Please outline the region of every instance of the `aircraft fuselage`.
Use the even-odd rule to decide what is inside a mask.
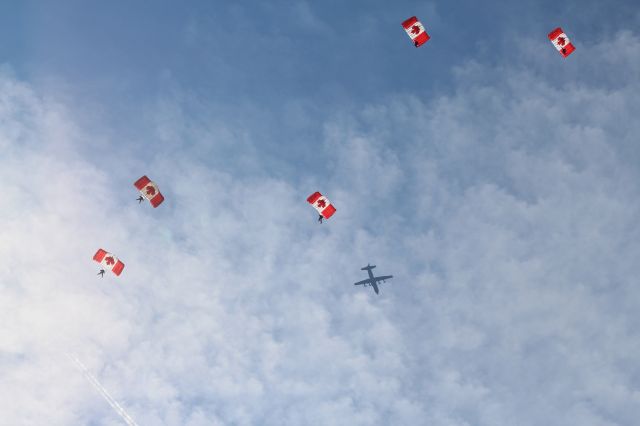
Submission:
[[[379,289],[376,282],[375,278],[372,272],[372,269],[367,269],[370,281],[370,284],[373,288],[376,294],[379,294]]]

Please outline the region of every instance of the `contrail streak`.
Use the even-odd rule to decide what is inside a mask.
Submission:
[[[81,371],[85,377],[104,398],[108,403],[120,416],[128,426],[138,426],[138,425],[117,402],[106,390],[100,383],[89,371],[76,356],[67,353],[67,355],[76,365]]]

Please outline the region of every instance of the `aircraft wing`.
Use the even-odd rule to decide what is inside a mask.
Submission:
[[[376,277],[374,278],[376,282],[378,282],[383,281],[394,277],[392,276],[379,276],[381,277]]]
[[[367,279],[354,283],[354,285],[364,285],[369,284],[370,280],[371,279]]]

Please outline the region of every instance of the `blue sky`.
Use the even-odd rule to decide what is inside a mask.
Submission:
[[[639,177],[640,12],[634,2],[430,2],[157,2],[66,3],[6,2],[0,5],[0,192],[0,289],[0,377],[0,410],[6,425],[115,425],[123,422],[64,356],[74,352],[140,425],[584,425],[630,425],[640,416],[640,336],[637,331],[640,190]],[[167,199],[160,209],[137,205],[132,183],[144,173],[157,182]],[[126,264],[122,277],[97,278],[91,256],[99,246],[116,253]],[[368,262],[394,277],[377,296],[370,290],[353,287]],[[329,196],[339,211],[322,226],[304,199],[317,189]],[[411,15],[419,16],[433,39],[416,50],[399,24]],[[567,60],[557,53],[545,35],[560,25],[578,48]]]

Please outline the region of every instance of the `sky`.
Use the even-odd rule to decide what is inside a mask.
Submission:
[[[0,425],[125,425],[66,355],[75,355],[139,425],[428,425],[432,426],[557,425],[610,426],[635,424],[640,415],[640,292],[637,278],[640,274],[640,146],[640,10],[634,1],[443,2],[391,1],[140,1],[68,2],[5,1],[0,4],[0,361]],[[158,209],[137,202],[133,182],[144,174],[156,182],[167,199]],[[99,247],[116,254],[126,265],[121,276],[96,277],[99,267],[91,258]],[[416,50],[399,23],[416,14],[433,38]],[[338,210],[322,225],[305,198],[316,190],[326,194]],[[394,275],[377,294],[351,284],[366,277],[360,268],[371,263],[381,275]],[[546,36],[560,25],[577,48],[571,56],[562,59]]]

